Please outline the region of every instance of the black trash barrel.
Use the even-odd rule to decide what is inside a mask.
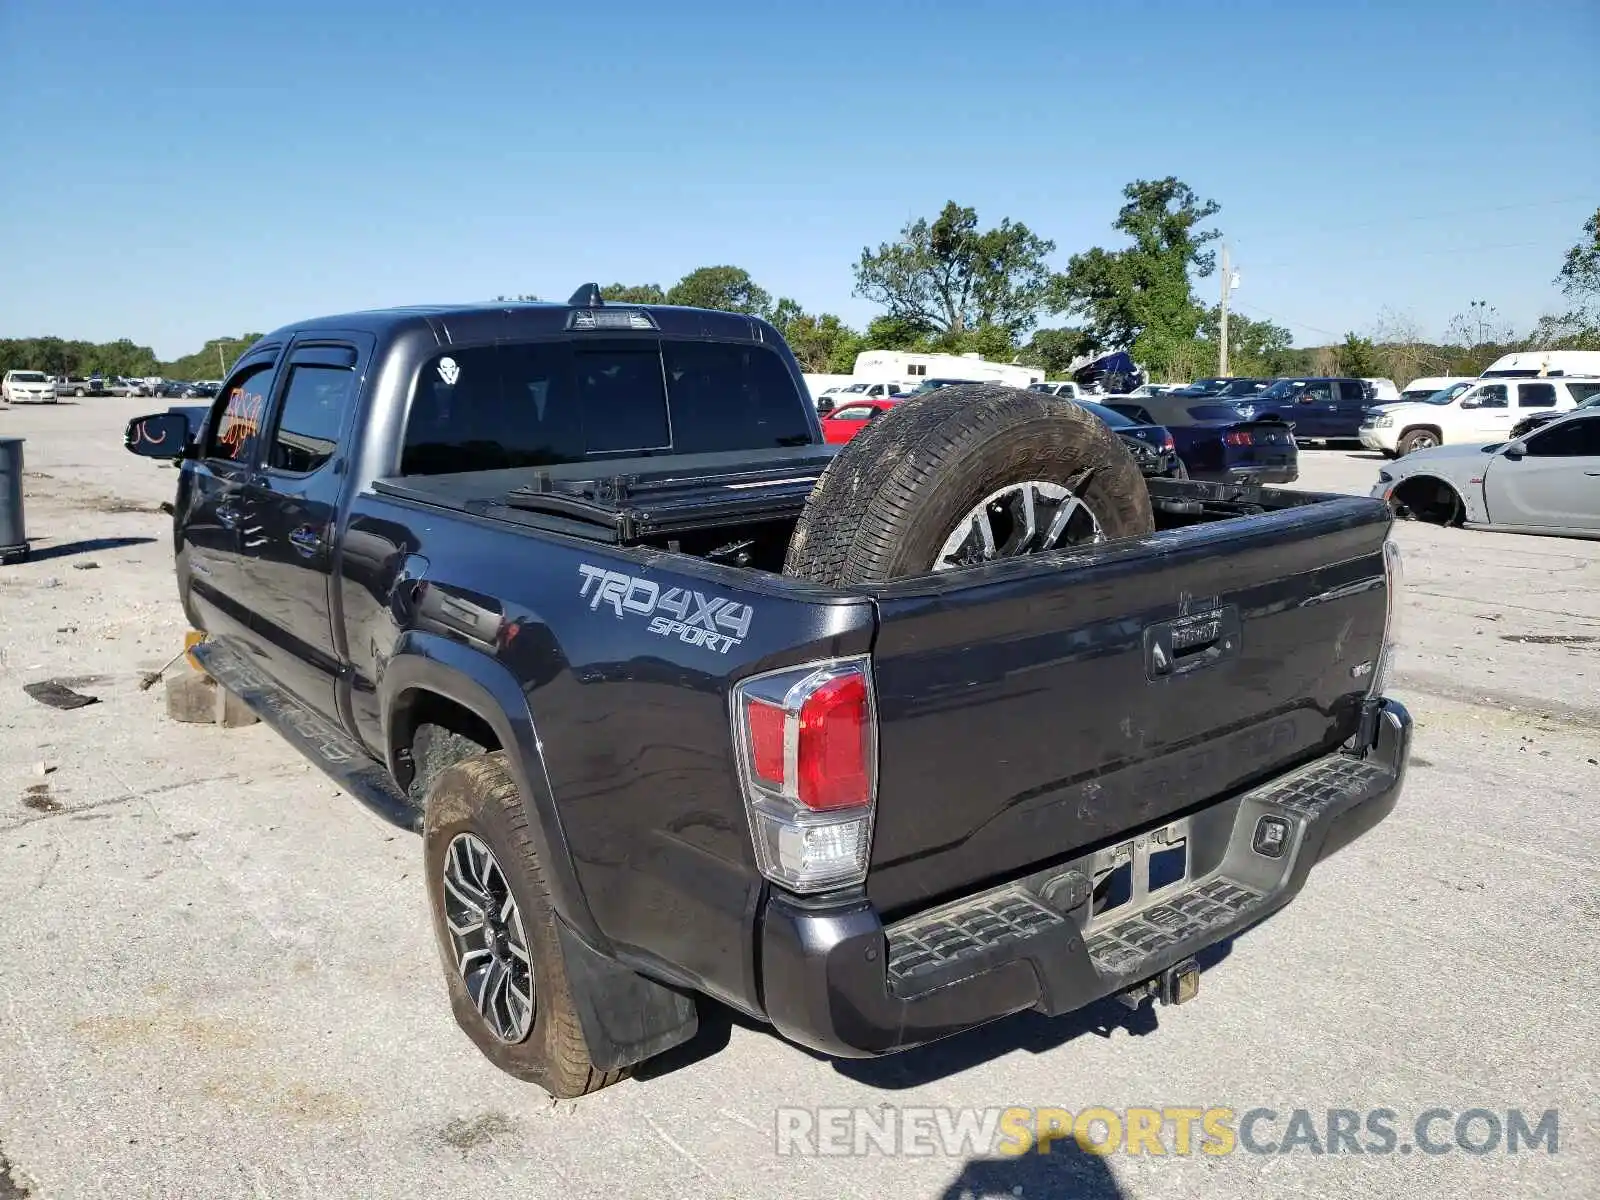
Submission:
[[[25,439],[17,437],[0,437],[0,566],[27,558],[28,549],[25,528],[23,500],[23,448]]]

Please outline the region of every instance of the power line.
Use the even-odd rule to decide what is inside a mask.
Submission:
[[[1595,196],[1579,196],[1556,199],[1547,199],[1440,212],[1434,212],[1401,217],[1387,218],[1345,225],[1319,226],[1321,230],[1335,232],[1370,228],[1382,225],[1412,223],[1497,212],[1514,211],[1533,208],[1554,207],[1568,204],[1597,202]]]
[[[1346,335],[1302,322],[1296,321],[1265,312],[1251,305],[1246,305],[1233,300],[1233,307],[1252,313],[1258,317],[1271,321],[1321,334],[1325,336],[1341,339]]]

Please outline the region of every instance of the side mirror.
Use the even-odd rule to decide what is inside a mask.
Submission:
[[[125,448],[136,456],[171,460],[186,457],[191,447],[192,432],[188,416],[182,413],[169,411],[135,418],[128,423],[125,432]]]
[[[1478,399],[1471,397],[1467,397],[1460,400],[1459,405],[1460,409],[1476,409],[1481,407],[1481,403]]]
[[[1504,457],[1513,460],[1518,460],[1527,454],[1527,445],[1522,439],[1514,439],[1506,444],[1503,450]]]

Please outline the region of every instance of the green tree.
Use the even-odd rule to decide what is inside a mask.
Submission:
[[[1600,207],[1584,223],[1582,237],[1568,252],[1556,278],[1567,296],[1581,306],[1600,304]]]
[[[667,302],[666,294],[658,284],[628,285],[620,283],[615,283],[601,287],[601,294],[604,300],[630,304],[663,304]]]
[[[866,346],[860,334],[850,328],[835,314],[806,314],[797,302],[784,297],[773,306],[770,319],[783,336],[805,372],[848,374],[853,368],[855,356]]]
[[[202,349],[182,358],[162,365],[159,372],[165,377],[184,380],[215,379],[226,375],[238,357],[262,336],[258,333],[250,333],[237,338],[220,338],[208,340]]]
[[[1242,377],[1263,377],[1277,375],[1294,339],[1290,331],[1267,320],[1256,320],[1235,312],[1229,312],[1229,374]],[[1197,374],[1210,373],[1220,369],[1220,306],[1212,306],[1203,316],[1201,328],[1201,365]]]
[[[1027,346],[1020,353],[1019,360],[1026,365],[1041,367],[1052,380],[1064,379],[1074,361],[1090,352],[1093,336],[1081,328],[1063,327],[1036,330]]]
[[[1157,181],[1136,180],[1122,189],[1126,201],[1112,226],[1131,240],[1132,245],[1112,252],[1098,247],[1072,257],[1065,272],[1056,277],[1052,290],[1051,310],[1077,314],[1085,320],[1095,350],[1126,349],[1156,373],[1189,356],[1205,312],[1192,295],[1190,273],[1203,278],[1214,270],[1214,253],[1203,248],[1221,235],[1217,231],[1200,228],[1221,209],[1214,200],[1201,201],[1191,189],[1173,176]]]
[[[914,318],[885,314],[870,321],[866,331],[866,341],[871,348],[910,351],[932,351],[935,332],[930,325]]]
[[[1372,340],[1359,336],[1351,330],[1337,350],[1337,368],[1340,374],[1359,378],[1376,377],[1380,367],[1377,349]]]
[[[976,210],[950,202],[932,222],[922,217],[904,226],[899,240],[864,248],[855,268],[855,294],[885,307],[888,316],[904,324],[898,328],[954,338],[985,326],[998,327],[1014,337],[1032,326],[1047,290],[1050,276],[1046,261],[1055,244],[1034,234],[1026,225],[1006,219],[993,229],[979,231]]]
[[[732,266],[715,266],[696,269],[685,276],[666,293],[665,303],[760,316],[767,314],[771,304],[770,294],[755,284],[747,270]]]

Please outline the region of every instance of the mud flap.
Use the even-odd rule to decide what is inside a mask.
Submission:
[[[691,997],[630,970],[590,948],[558,917],[555,922],[574,1004],[582,1026],[591,1061],[597,1070],[610,1071],[640,1063],[692,1038],[698,1030],[697,1008]]]

